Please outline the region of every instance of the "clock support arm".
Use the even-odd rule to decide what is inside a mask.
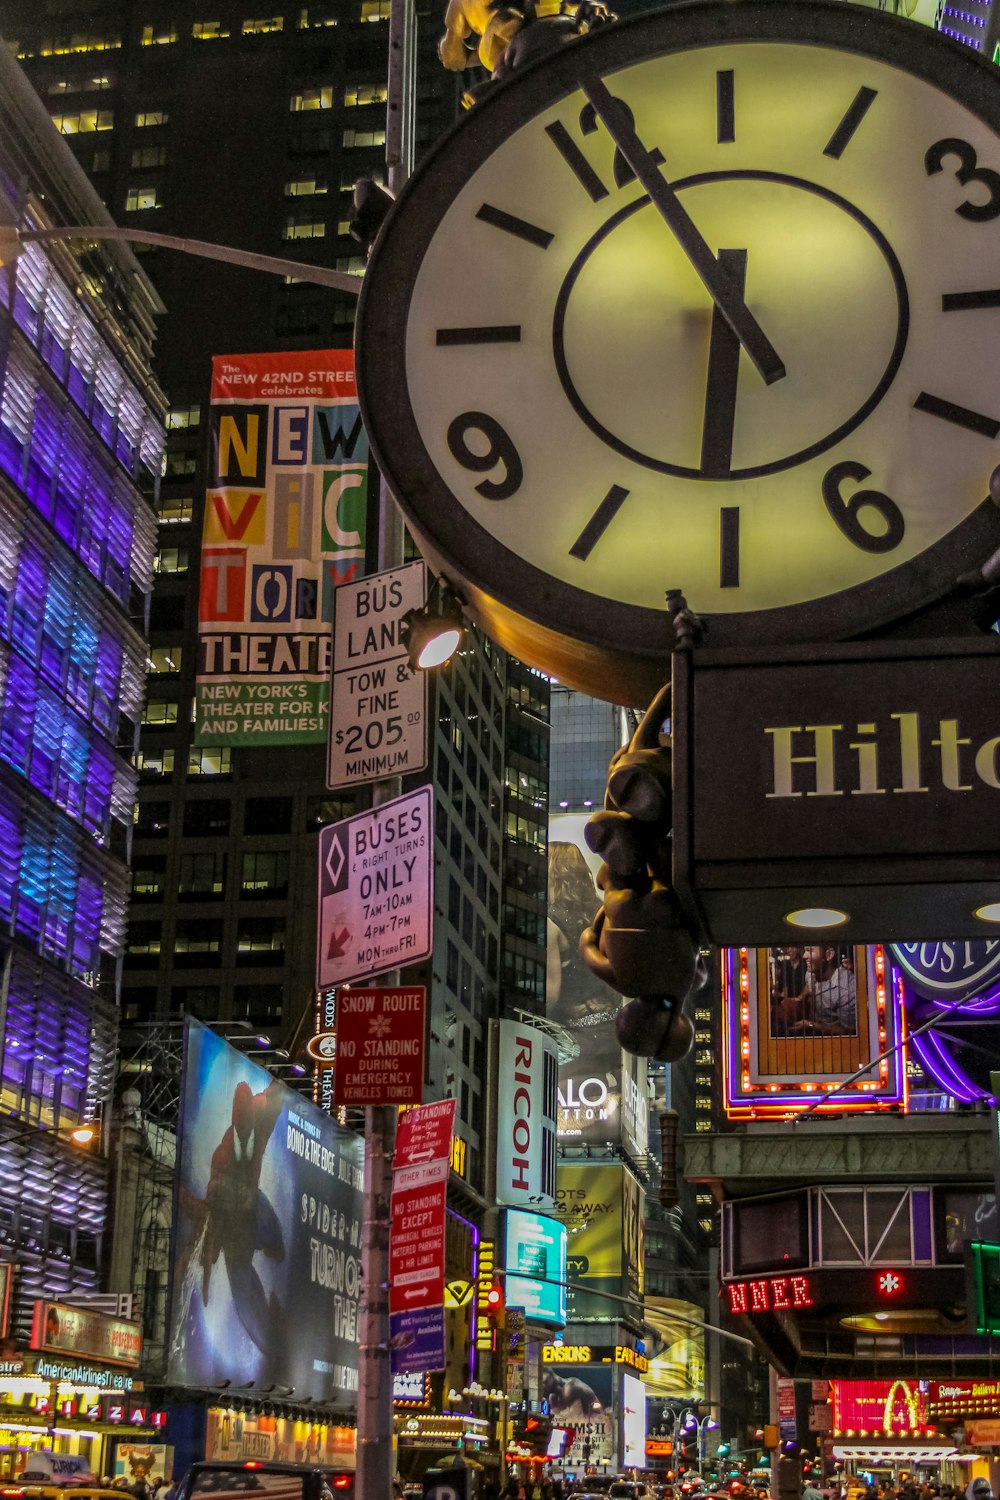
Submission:
[[[631,124],[626,111],[599,77],[582,80],[581,89],[678,242],[714,302],[765,382],[769,385],[786,376],[785,366],[748,307],[739,289],[716,258],[652,156],[640,140]]]

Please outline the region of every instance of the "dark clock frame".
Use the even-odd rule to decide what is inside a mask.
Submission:
[[[517,555],[471,518],[439,474],[421,438],[407,390],[403,344],[413,290],[425,254],[456,193],[516,129],[578,89],[584,75],[604,75],[644,59],[726,42],[785,42],[832,47],[905,71],[954,99],[996,134],[1000,157],[1000,91],[995,70],[964,47],[925,27],[835,0],[744,0],[694,0],[606,27],[529,66],[477,103],[472,114],[455,125],[425,158],[391,210],[376,242],[362,289],[356,323],[356,363],[360,404],[375,457],[430,563],[460,590],[476,620],[501,644],[567,683],[618,701],[645,702],[669,673],[667,658],[674,644],[669,615],[661,610],[609,600],[550,576]],[[941,594],[958,575],[980,564],[1000,544],[1000,510],[988,498],[927,550],[868,582],[801,604],[708,617],[712,646],[842,640],[883,629]],[[684,587],[684,579],[670,577],[663,585]]]

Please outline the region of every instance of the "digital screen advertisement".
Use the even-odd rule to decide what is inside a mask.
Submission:
[[[562,1456],[564,1472],[569,1473],[580,1467],[596,1470],[617,1467],[617,1458],[613,1403],[614,1366],[610,1364],[588,1364],[545,1367],[542,1374],[542,1396],[548,1401],[553,1424],[574,1429],[574,1437]]]
[[[352,1408],[358,1388],[358,1304],[361,1278],[362,1142],[205,1027],[189,1020],[186,1031],[173,1244],[168,1383],[180,1386],[282,1387],[296,1398]]]
[[[647,1421],[646,1392],[642,1380],[623,1372],[621,1390],[623,1462],[624,1467],[645,1467],[646,1460],[645,1452]]]
[[[567,1300],[565,1282],[567,1278],[567,1237],[565,1227],[557,1220],[532,1212],[510,1209],[505,1214],[505,1264],[507,1271],[505,1283],[506,1306],[523,1308],[526,1317],[558,1327],[564,1327],[567,1319]]]

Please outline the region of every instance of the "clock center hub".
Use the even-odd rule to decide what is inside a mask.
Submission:
[[[714,311],[712,299],[654,206],[644,195],[613,214],[581,250],[562,283],[553,318],[553,350],[563,390],[582,420],[611,448],[650,470],[695,479],[749,479],[785,470],[831,448],[864,421],[889,389],[905,350],[909,319],[907,289],[899,261],[880,229],[850,202],[818,184],[774,172],[736,171],[699,174],[673,183],[679,198],[714,252],[745,265],[745,301],[783,359],[788,375],[768,388],[741,353],[734,385],[721,392],[710,359]],[[703,441],[709,406],[727,400],[732,442],[723,472],[705,462]]]

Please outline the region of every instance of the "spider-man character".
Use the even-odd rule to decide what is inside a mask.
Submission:
[[[266,1354],[270,1349],[283,1312],[273,1292],[269,1300],[252,1260],[257,1251],[280,1263],[285,1257],[285,1245],[274,1207],[259,1186],[264,1154],[281,1109],[281,1087],[276,1081],[256,1095],[245,1081],[235,1087],[232,1105],[232,1122],[213,1154],[209,1184],[201,1208],[205,1223],[200,1256],[203,1302],[207,1307],[212,1269],[222,1252],[237,1316],[256,1346]]]

